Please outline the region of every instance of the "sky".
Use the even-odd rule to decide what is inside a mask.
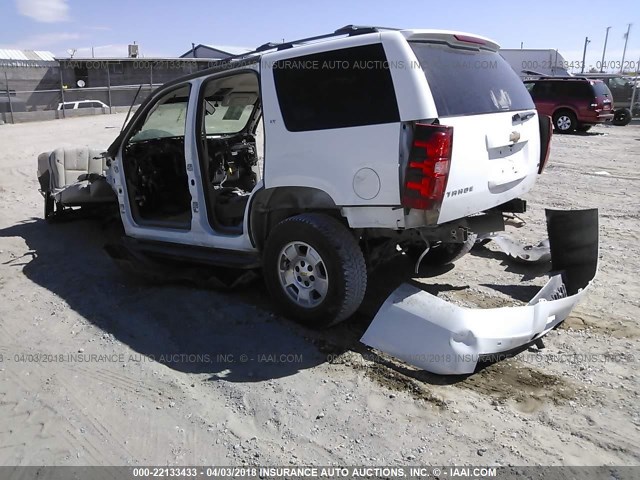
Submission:
[[[553,0],[538,0],[534,2],[475,0],[446,1],[410,0],[338,0],[308,2],[289,0],[272,1],[166,0],[0,0],[0,48],[49,50],[59,57],[68,57],[74,49],[76,58],[92,57],[92,53],[97,57],[126,56],[126,45],[135,41],[144,57],[176,57],[190,49],[192,43],[254,48],[268,41],[290,40],[329,32],[347,24],[374,25],[408,28],[439,28],[480,34],[496,41],[504,48],[532,48],[558,49],[568,62],[581,61],[586,35],[591,40],[587,49],[586,66],[593,65],[601,59],[606,27],[611,26],[607,47],[606,61],[621,61],[627,24],[632,23],[627,50],[626,60],[637,64],[640,59],[640,0],[585,0],[573,2]]]

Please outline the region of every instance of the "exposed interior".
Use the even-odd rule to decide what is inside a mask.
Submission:
[[[262,139],[262,130],[258,140],[256,133],[261,114],[257,74],[244,72],[210,80],[203,85],[199,98],[198,119],[195,132],[199,132],[199,153],[201,161],[202,181],[207,204],[207,215],[213,229],[226,233],[241,233],[248,198],[261,176],[262,145],[255,144]],[[132,213],[136,223],[189,230],[192,216],[191,203],[185,157],[185,143],[186,123],[190,86],[185,84],[167,93],[154,104],[135,128],[124,147],[123,163]]]
[[[177,88],[166,94],[154,104],[134,130],[123,150],[123,164],[130,204],[135,221],[142,224],[184,229],[190,228],[191,218],[191,200],[185,163],[184,143],[186,127],[186,118],[190,87],[186,85]]]
[[[250,194],[260,178],[261,172],[262,143],[257,136],[257,129],[261,114],[258,79],[255,73],[245,72],[211,80],[204,84],[200,100],[200,119],[199,126],[201,134],[200,151],[202,178],[207,205],[207,211],[210,224],[215,230],[230,233],[241,233],[245,210]]]

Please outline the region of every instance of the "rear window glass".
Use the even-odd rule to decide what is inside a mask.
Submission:
[[[409,42],[425,74],[434,98],[439,116],[449,116],[468,115],[534,109],[534,105],[530,95],[519,77],[510,66],[498,53],[494,52],[459,49],[440,44],[417,42]]]
[[[595,95],[589,83],[585,81],[565,80],[542,80],[535,83],[531,93],[534,100],[543,100],[568,99],[589,100]]]
[[[286,127],[290,131],[305,131],[391,123],[399,121],[399,115],[394,87],[385,54],[381,43],[337,50],[278,61],[273,66],[275,83],[280,107]]]
[[[604,96],[606,95],[611,96],[611,93],[609,89],[605,83],[601,82],[593,82],[593,88],[596,96]]]

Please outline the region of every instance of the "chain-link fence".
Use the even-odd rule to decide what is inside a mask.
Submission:
[[[129,59],[106,60],[92,59],[90,60],[62,60],[48,67],[30,68],[23,65],[15,68],[4,66],[0,71],[0,121],[10,123],[125,111],[143,102],[154,89],[169,81],[211,66],[214,60],[204,59],[183,59],[161,60]]]

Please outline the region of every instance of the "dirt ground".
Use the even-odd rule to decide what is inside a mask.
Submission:
[[[118,132],[125,116],[120,114],[0,127],[0,465],[151,465],[331,464],[356,465],[439,464],[508,465],[640,465],[639,300],[640,125],[595,128],[586,135],[554,136],[550,164],[527,199],[526,226],[510,232],[529,242],[545,238],[544,207],[568,208],[599,207],[601,234],[600,272],[594,287],[561,328],[546,336],[546,350],[525,352],[466,377],[441,377],[423,372],[366,349],[358,340],[371,320],[376,300],[394,287],[401,262],[372,278],[368,302],[353,320],[324,332],[310,331],[271,313],[271,303],[261,280],[232,293],[177,284],[150,284],[122,273],[102,250],[107,233],[100,221],[82,220],[49,224],[42,221],[43,200],[37,191],[36,158],[40,152],[64,145],[108,145]],[[544,271],[511,263],[490,244],[473,250],[450,271],[426,272],[422,281],[454,301],[488,307],[528,301],[534,288],[545,283]]]

